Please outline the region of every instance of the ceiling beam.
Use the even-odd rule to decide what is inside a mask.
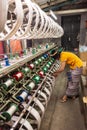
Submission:
[[[33,2],[40,6],[36,0],[32,0],[32,2]]]
[[[76,9],[70,10],[58,11],[54,11],[54,15],[55,14],[58,15],[56,14],[61,15],[72,14],[83,13],[87,12],[87,8],[83,9]],[[51,13],[47,12],[48,15]]]
[[[50,6],[54,6],[53,5],[61,3],[66,1],[68,0],[53,0],[55,1],[51,1],[49,4],[49,2],[45,4],[41,5],[39,4],[42,9],[46,8]]]
[[[45,8],[43,9],[45,12],[48,12],[49,10],[52,10],[52,11],[64,10],[63,8],[65,8],[68,7],[67,10],[71,8],[71,9],[77,9],[77,8],[80,9],[80,8],[86,8],[87,6],[85,3],[84,7],[82,6],[84,2],[82,2],[82,0],[79,0],[80,1],[80,3],[78,3],[78,0],[67,0],[67,1],[63,2],[62,3],[56,4],[52,6],[51,4],[48,8]],[[77,7],[73,6],[76,5]],[[75,7],[75,8],[72,7]],[[82,3],[81,2],[82,2]]]
[[[81,2],[73,4],[68,5],[61,7],[61,10],[65,10],[72,9],[70,10],[75,9],[82,9],[87,8],[87,1],[83,2],[81,4]],[[56,11],[57,11],[57,10],[56,9]]]

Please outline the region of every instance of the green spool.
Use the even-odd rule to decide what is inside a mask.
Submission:
[[[36,52],[36,48],[33,48],[32,50],[32,54],[35,54]]]
[[[50,60],[51,63],[53,63],[53,60]]]
[[[48,70],[48,68],[46,66],[41,69],[44,71],[45,74]]]
[[[40,81],[40,76],[36,75],[33,77],[33,81],[36,83],[34,84],[38,84]]]
[[[36,61],[34,62],[36,66],[40,64],[38,63],[40,62]]]
[[[3,112],[2,115],[3,116],[6,118],[6,121],[10,121],[11,119],[11,115],[7,112]]]
[[[48,64],[45,65],[47,66],[45,67],[50,68],[50,65]]]
[[[24,49],[24,55],[27,55],[27,49]]]
[[[52,54],[53,49],[48,52],[51,54]]]
[[[1,84],[2,86],[5,90],[8,90],[9,86],[11,86],[14,82],[14,80],[12,79],[8,79],[5,83]]]
[[[41,45],[38,45],[38,49],[41,49]]]
[[[40,57],[38,60],[41,64],[42,60]]]
[[[48,43],[46,46],[46,49],[48,49]]]
[[[15,104],[11,104],[11,107],[6,111],[2,113],[2,117],[3,115],[6,119],[6,121],[10,121],[12,116],[14,113],[15,112],[18,110],[18,106]]]
[[[44,60],[46,59],[42,56],[41,59]]]
[[[26,74],[30,72],[30,70],[27,66],[26,68],[24,68],[23,67],[22,72]]]
[[[33,89],[35,87],[35,83],[34,82],[30,82],[27,86],[27,88],[29,91]]]
[[[48,64],[51,65],[53,64],[49,61]]]
[[[56,60],[53,58],[51,58],[51,61],[54,62]]]

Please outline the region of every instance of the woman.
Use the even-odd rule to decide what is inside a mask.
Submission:
[[[60,68],[53,74],[55,77],[59,74],[57,73],[59,73],[63,71],[64,71],[66,64],[68,64],[70,69],[70,70],[68,73],[67,71],[68,79],[66,92],[62,99],[62,102],[66,102],[68,98],[69,97],[73,97],[71,98],[75,99],[75,97],[79,95],[79,87],[80,77],[82,73],[83,62],[82,61],[78,56],[73,53],[69,52],[62,51],[64,50],[62,49],[64,48],[60,47],[59,46],[58,51],[54,50],[52,51],[51,56],[55,59],[56,59],[60,60],[61,64]]]

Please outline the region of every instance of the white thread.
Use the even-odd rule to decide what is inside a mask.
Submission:
[[[14,104],[7,110],[7,114],[8,112],[11,117],[16,110],[17,110],[17,106]]]

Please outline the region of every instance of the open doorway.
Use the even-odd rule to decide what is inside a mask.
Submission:
[[[80,22],[81,16],[79,15],[74,15],[70,16],[62,16],[62,20],[60,21],[63,23],[61,23],[64,30],[64,34],[61,40],[62,45],[65,49],[69,51],[73,51],[75,48],[79,48],[79,40],[80,26]]]

